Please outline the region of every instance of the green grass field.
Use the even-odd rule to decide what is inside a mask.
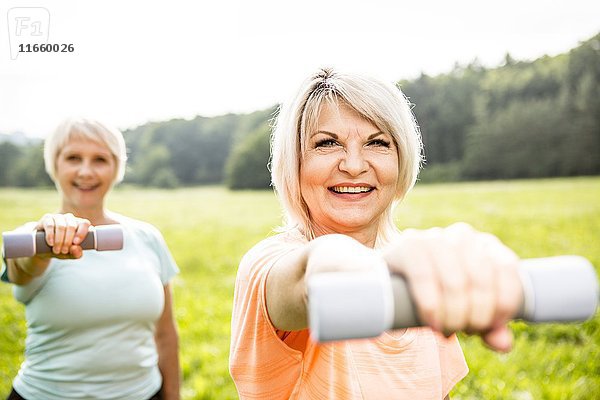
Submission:
[[[272,192],[230,192],[220,186],[169,191],[126,188],[116,190],[110,195],[109,209],[153,223],[162,231],[182,271],[174,283],[176,315],[180,333],[184,399],[234,399],[238,397],[228,373],[230,318],[234,280],[239,259],[253,244],[266,237],[279,222],[281,211]],[[587,257],[598,268],[600,264],[600,177],[528,181],[419,185],[396,211],[398,226],[422,228],[447,225],[457,221],[465,221],[477,228],[496,234],[522,257],[536,257],[576,253]],[[453,391],[453,399],[592,399],[600,397],[600,314],[584,324],[534,326],[519,322],[513,323],[516,342],[512,353],[501,355],[486,349],[478,338],[461,336],[461,341],[471,372]],[[22,359],[25,335],[24,307],[13,299],[9,285],[1,284],[0,289],[0,398],[5,398]],[[58,197],[53,190],[30,190],[0,189],[0,231],[6,231],[57,208]]]

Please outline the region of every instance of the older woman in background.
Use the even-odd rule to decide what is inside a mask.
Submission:
[[[420,134],[406,98],[395,86],[370,78],[322,69],[305,81],[291,101],[282,105],[272,137],[272,180],[286,215],[286,225],[279,234],[264,240],[251,249],[241,261],[236,282],[232,323],[230,370],[241,399],[443,399],[468,371],[455,331],[478,332],[490,347],[502,351],[510,349],[512,338],[505,324],[520,304],[521,290],[517,270],[517,256],[492,235],[478,232],[466,224],[459,223],[446,228],[398,231],[393,221],[393,208],[414,185],[422,159]],[[320,344],[311,341],[308,331],[306,281],[311,274],[327,271],[367,270],[384,262],[392,273],[403,275],[407,280],[421,320],[427,327],[385,332],[379,338]]]
[[[82,119],[69,119],[64,122],[46,139],[44,153],[46,169],[56,185],[60,196],[59,212],[44,215],[36,222],[29,223],[19,229],[45,231],[46,241],[52,248],[52,254],[6,260],[2,279],[14,283],[14,296],[26,306],[27,332],[25,359],[15,379],[9,399],[48,400],[83,399],[179,399],[178,337],[172,310],[171,281],[178,269],[159,231],[149,224],[111,212],[105,206],[106,196],[114,185],[123,179],[126,161],[125,143],[120,132],[97,121]],[[124,246],[121,251],[107,252],[83,251],[80,245],[90,226],[121,224],[124,234]]]

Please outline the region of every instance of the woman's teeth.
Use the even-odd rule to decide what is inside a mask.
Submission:
[[[370,187],[333,187],[331,188],[334,192],[339,193],[362,193],[371,191],[373,189]]]

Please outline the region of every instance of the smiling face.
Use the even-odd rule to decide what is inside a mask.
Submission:
[[[109,149],[103,144],[87,139],[77,139],[69,140],[56,157],[56,179],[62,194],[62,212],[71,212],[77,215],[84,215],[90,212],[102,210],[106,193],[110,190],[116,175],[116,161]]]
[[[398,177],[398,153],[392,137],[342,103],[338,105],[326,103],[321,108],[316,131],[308,133],[308,140],[300,168],[300,186],[303,199],[307,205],[316,235],[331,233],[357,234],[368,237],[370,242],[375,239],[380,217],[394,199]]]

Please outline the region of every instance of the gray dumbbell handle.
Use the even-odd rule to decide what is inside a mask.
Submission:
[[[52,248],[47,244],[44,231],[33,231],[29,232],[17,231],[3,232],[3,249],[4,257],[8,258],[31,257],[37,254],[46,254],[52,252]],[[123,248],[123,231],[121,226],[116,223],[111,225],[103,225],[92,227],[80,245],[85,250],[89,250],[94,249],[99,251],[112,250],[119,250]]]
[[[422,325],[417,316],[406,282],[399,276],[379,273],[334,272],[314,275],[308,279],[309,321],[312,337],[318,341],[327,341],[378,336],[385,330],[413,327]],[[583,257],[575,256],[562,256],[557,257],[523,260],[520,263],[519,271],[523,288],[523,303],[515,318],[533,322],[563,322],[580,321],[593,317],[598,305],[598,279],[591,263]]]

